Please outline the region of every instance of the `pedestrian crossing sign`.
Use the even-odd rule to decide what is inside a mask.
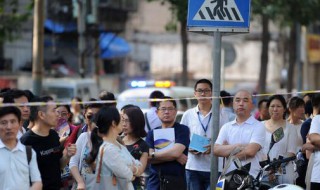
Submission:
[[[188,8],[187,27],[189,31],[198,32],[211,32],[218,31],[228,33],[242,33],[249,32],[250,20],[250,0],[189,0]]]

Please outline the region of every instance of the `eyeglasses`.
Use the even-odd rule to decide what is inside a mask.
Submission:
[[[128,119],[122,119],[121,121],[124,123],[130,123],[130,120]]]
[[[158,109],[158,110],[162,112],[169,111],[170,112],[176,110],[176,108],[172,107],[162,107]]]
[[[63,112],[57,111],[58,115],[62,117],[64,117],[68,116],[68,113],[67,112]]]
[[[194,91],[200,94],[205,93],[203,94],[207,94],[211,92],[211,90],[209,89],[197,89]]]

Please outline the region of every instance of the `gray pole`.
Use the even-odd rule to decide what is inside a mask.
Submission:
[[[85,45],[86,47],[85,40],[85,32],[86,14],[86,10],[85,1],[83,0],[78,0],[78,17],[77,21],[78,27],[78,57],[79,73],[82,79],[83,78],[85,77]]]
[[[221,45],[222,37],[220,32],[216,31],[215,33],[214,31],[214,46],[213,53],[214,57],[213,76],[213,96],[215,97],[219,97],[220,95],[221,66]],[[212,139],[211,143],[212,151],[213,153],[213,147],[216,140],[218,136],[219,130],[220,105],[220,101],[218,98],[214,98],[213,101],[212,107],[213,119],[212,134],[211,139]],[[211,190],[214,190],[218,179],[218,157],[214,156],[212,152],[211,163],[211,179],[210,177]]]
[[[296,58],[296,63],[298,68],[297,69],[298,73],[297,80],[297,91],[300,92],[302,91],[302,89],[303,75],[302,77],[303,70],[301,58],[301,27],[300,23],[297,23],[296,26]]]
[[[42,87],[43,62],[43,52],[44,44],[43,46],[44,34],[44,0],[35,0],[34,8],[33,39],[33,46],[32,65],[32,69],[33,89],[33,93],[38,96],[41,95]]]

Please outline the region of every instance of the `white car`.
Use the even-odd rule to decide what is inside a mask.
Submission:
[[[134,88],[128,89],[119,94],[117,98],[117,108],[120,109],[124,106],[128,104],[132,104],[138,106],[145,112],[149,109],[149,96],[153,91],[158,90],[164,93],[165,96],[169,96],[175,99],[177,103],[177,108],[178,112],[176,121],[180,121],[182,115],[186,110],[196,106],[198,102],[194,98],[194,89],[190,87],[173,86],[171,87],[150,87]]]

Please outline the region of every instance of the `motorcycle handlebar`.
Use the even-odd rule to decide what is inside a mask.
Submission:
[[[296,156],[291,156],[293,157],[289,157],[282,159],[280,159],[270,162],[265,168],[276,166],[280,165],[280,164],[295,160],[296,158]]]

